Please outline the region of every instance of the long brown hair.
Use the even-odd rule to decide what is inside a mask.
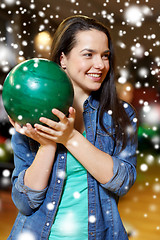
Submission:
[[[94,29],[101,31],[105,33],[108,39],[108,43],[109,47],[111,53],[109,59],[110,68],[108,73],[101,87],[98,91],[92,93],[93,98],[97,99],[99,102],[99,119],[102,129],[114,139],[116,145],[121,145],[121,151],[125,148],[127,142],[128,136],[126,129],[127,126],[131,126],[130,120],[124,109],[123,104],[118,98],[116,91],[114,71],[114,53],[113,46],[110,34],[106,26],[100,22],[92,18],[85,16],[80,15],[76,15],[67,18],[60,24],[55,33],[52,45],[51,60],[55,62],[60,65],[60,58],[62,51],[66,56],[72,50],[76,43],[76,34],[80,31],[85,31],[89,30]],[[105,127],[103,120],[104,113],[109,110],[113,111],[112,112],[112,117],[113,121],[112,130],[114,129],[114,135],[109,133]]]

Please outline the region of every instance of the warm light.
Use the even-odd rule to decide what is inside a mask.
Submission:
[[[35,47],[39,49],[40,50],[48,50],[48,48],[49,46],[50,48],[52,39],[50,33],[46,31],[44,31],[39,33],[38,33],[35,38]]]
[[[39,33],[35,36],[34,43],[37,55],[36,57],[49,58],[49,55],[51,50],[52,38],[49,32],[45,31],[43,31]]]
[[[123,84],[124,83],[120,83],[118,80],[118,83],[116,85],[118,96],[119,98],[123,100],[128,102],[132,102],[133,97],[133,93],[134,89],[132,84],[127,82]]]

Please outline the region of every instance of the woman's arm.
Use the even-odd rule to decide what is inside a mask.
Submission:
[[[96,180],[102,184],[104,184],[108,182],[113,176],[113,161],[112,157],[108,154],[100,150],[92,144],[81,134],[76,130],[73,131],[73,136],[66,142],[65,146],[71,153],[87,170]]]
[[[19,210],[21,212],[25,215],[29,215],[33,213],[35,211],[34,209],[38,208],[42,203],[45,197],[46,192],[47,188],[43,190],[34,190],[30,188],[24,184],[24,176],[26,171],[32,164],[36,155],[36,154],[38,147],[38,143],[35,142],[31,139],[24,135],[17,132],[15,132],[12,136],[12,146],[14,153],[14,164],[15,166],[12,175],[12,198],[14,203]]]
[[[42,137],[38,135],[34,128],[29,124],[23,127],[22,127],[17,123],[15,122],[9,117],[11,123],[16,130],[12,137],[12,146],[14,154],[14,163],[15,167],[13,171],[12,178],[12,198],[14,203],[21,213],[25,215],[29,215],[33,213],[35,209],[39,207],[42,203],[45,197],[47,189],[48,182],[52,168],[54,160],[57,144],[54,142]],[[33,143],[34,147],[34,150],[30,148]],[[40,149],[37,148],[40,143]],[[35,140],[36,142],[32,141]]]
[[[46,188],[48,184],[48,182],[52,168],[54,160],[55,155],[56,147],[55,145],[41,145],[39,149],[32,164],[31,165],[26,171],[24,177],[24,185],[25,185],[34,190],[42,190]]]
[[[24,185],[25,185],[34,190],[42,190],[46,188],[48,184],[48,182],[52,168],[54,160],[56,150],[57,146],[55,142],[53,140],[49,140],[37,134],[36,130],[30,125],[32,124],[27,123],[26,126],[21,127],[18,123],[14,122],[10,117],[9,119],[11,123],[14,127],[15,127],[16,131],[26,136],[31,138],[39,143],[40,145],[34,160],[30,167],[26,170],[24,177]]]

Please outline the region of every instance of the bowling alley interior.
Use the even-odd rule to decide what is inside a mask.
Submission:
[[[123,222],[128,234],[130,240],[160,240],[160,50],[159,28],[160,26],[160,9],[158,0],[153,1],[147,0],[128,0],[124,1],[118,0],[113,1],[109,0],[90,1],[62,0],[57,1],[47,0],[31,0],[27,1],[23,0],[2,0],[0,3],[0,240],[6,240],[11,230],[18,211],[12,201],[11,194],[12,187],[11,178],[14,167],[14,158],[11,144],[11,140],[14,130],[8,119],[8,116],[3,104],[2,95],[4,82],[11,69],[23,61],[34,58],[42,58],[49,59],[50,55],[52,41],[56,28],[63,19],[69,16],[77,14],[90,16],[95,18],[107,25],[111,35],[114,47],[116,60],[115,65],[116,74],[115,79],[118,97],[132,105],[137,113],[138,127],[137,172],[137,178],[135,183],[127,194],[120,198],[118,208]]]

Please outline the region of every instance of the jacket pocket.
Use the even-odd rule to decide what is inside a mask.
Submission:
[[[103,151],[111,155],[113,154],[115,145],[114,140],[114,133],[111,132],[111,128],[107,128],[108,133],[101,129],[97,129],[97,133],[96,144],[98,144],[98,148]]]

